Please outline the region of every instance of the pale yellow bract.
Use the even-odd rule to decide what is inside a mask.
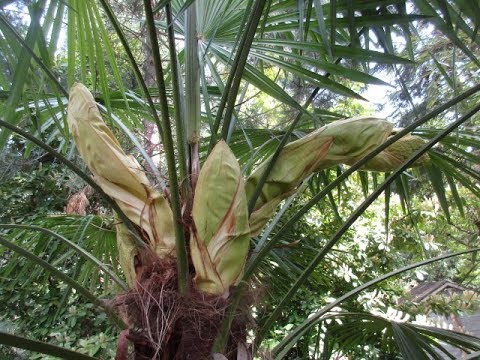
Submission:
[[[85,86],[81,84],[76,84],[71,88],[70,93],[68,111],[68,120],[70,131],[75,141],[78,150],[94,177],[95,182],[116,202],[128,218],[145,232],[150,246],[160,257],[169,256],[175,256],[175,239],[172,214],[169,204],[162,194],[152,188],[142,168],[134,158],[125,154],[117,140],[104,122],[96,105],[94,98]],[[127,241],[128,237],[122,236],[119,241]],[[130,264],[125,264],[125,267],[130,268]]]
[[[352,165],[385,141],[392,134],[393,126],[388,120],[372,117],[358,117],[336,121],[320,128],[306,136],[286,145],[281,152],[263,187],[250,218],[251,236],[257,235],[274,214],[279,203],[293,192],[304,179],[314,172],[340,164]],[[394,170],[425,143],[421,138],[411,135],[406,135],[383,151],[365,164],[362,169],[367,170],[388,172]],[[269,162],[270,158],[259,165],[247,179],[246,184],[246,191],[248,199],[252,195],[258,182]],[[428,156],[424,155],[421,159],[417,160],[413,166],[423,165],[428,160]]]

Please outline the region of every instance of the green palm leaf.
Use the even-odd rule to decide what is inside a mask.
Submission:
[[[360,343],[366,344],[381,342],[385,353],[400,353],[404,359],[443,359],[445,355],[452,359],[456,358],[440,343],[450,344],[464,351],[478,351],[480,344],[478,339],[469,335],[439,328],[412,324],[364,313],[334,313],[324,317],[322,321],[333,320],[332,325],[327,325],[331,341],[337,345],[341,345],[342,349],[348,351],[349,347],[353,348]],[[334,320],[341,320],[341,324]]]
[[[3,332],[0,332],[0,344],[19,348],[44,354],[58,357],[67,359],[78,360],[95,360],[96,358],[83,354],[76,352],[57,346],[43,342],[33,340],[20,336]]]

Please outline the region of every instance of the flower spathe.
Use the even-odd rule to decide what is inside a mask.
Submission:
[[[314,172],[340,164],[352,165],[387,140],[392,133],[393,124],[386,120],[373,117],[358,117],[333,122],[318,129],[300,139],[287,144],[282,150],[264,185],[250,217],[250,225],[252,236],[257,235],[274,214],[279,203],[295,191],[302,181]],[[390,146],[365,164],[361,169],[376,171],[391,171],[395,169],[425,143],[421,138],[411,135],[406,135]],[[253,194],[260,179],[271,158],[268,158],[255,169],[246,181],[246,191],[248,199]],[[428,161],[428,156],[426,155],[414,163],[413,166],[422,165]]]
[[[69,128],[78,150],[94,177],[95,182],[114,200],[129,219],[146,233],[147,242],[151,249],[161,257],[175,256],[175,241],[172,212],[168,203],[164,196],[152,187],[139,163],[131,156],[126,155],[115,137],[103,120],[92,95],[83,84],[75,84],[70,91],[68,111],[68,120]],[[121,242],[131,241],[124,231],[119,230],[117,240]],[[130,264],[121,264],[127,272],[132,272]],[[131,249],[131,245],[120,246],[119,250],[126,247]]]
[[[192,215],[195,226],[191,231],[190,248],[192,260],[196,272],[195,281],[200,290],[211,294],[226,295],[230,286],[237,284],[241,277],[249,248],[250,232],[248,221],[248,208],[243,177],[237,160],[225,142],[221,140],[214,148],[201,169],[196,187],[192,211]]]

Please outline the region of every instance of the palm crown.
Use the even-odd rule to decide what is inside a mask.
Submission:
[[[474,129],[479,86],[468,79],[462,85],[431,52],[431,56],[452,98],[402,124],[403,128],[393,130],[391,122],[371,117],[341,120],[347,116],[322,109],[315,100],[322,91],[355,99],[362,98],[349,83],[386,84],[369,71],[371,63],[398,71],[400,65],[415,63],[414,33],[419,22],[429,22],[461,55],[461,65],[480,66],[476,53],[464,45],[463,36],[477,46],[479,21],[476,2],[454,1],[294,1],[164,1],[139,4],[140,30],[147,43],[142,45],[132,38],[109,1],[32,1],[28,29],[11,17],[8,1],[1,4],[2,63],[14,70],[0,78],[3,92],[0,144],[7,149],[13,133],[28,139],[27,149],[37,144],[79,175],[107,200],[115,212],[118,255],[128,286],[89,252],[68,240],[66,234],[47,232],[46,226],[25,228],[49,234],[99,267],[126,291],[125,299],[114,302],[121,317],[77,280],[64,275],[30,251],[20,248],[14,238],[0,237],[1,244],[54,273],[108,312],[114,321],[129,328],[126,337],[133,342],[137,356],[172,358],[191,352],[186,333],[177,328],[192,322],[192,313],[172,316],[162,324],[174,334],[169,340],[157,327],[153,336],[135,330],[146,326],[133,314],[146,308],[129,308],[127,302],[149,299],[148,292],[168,288],[175,294],[143,317],[149,318],[170,309],[182,296],[190,299],[200,311],[213,307],[221,316],[201,320],[210,322],[206,352],[229,356],[257,350],[284,309],[350,227],[383,191],[395,184],[408,194],[407,169],[414,167],[425,172],[448,218],[450,210],[444,189],[447,182],[460,212],[464,211],[457,187],[462,186],[478,197],[478,137]],[[309,259],[300,271],[292,259],[280,259],[277,246],[283,241],[282,234],[358,169],[363,187],[368,191],[369,177],[383,180],[318,250],[298,256]],[[383,330],[405,358],[438,357],[433,349],[440,339],[474,351],[480,350],[477,338],[387,321],[365,314],[352,316],[358,329],[372,323],[377,335]],[[252,278],[263,279],[271,257],[279,261],[292,284],[280,294],[274,310],[266,311],[256,332],[254,346],[248,349],[244,316],[248,311],[247,291]],[[375,279],[348,292],[301,323],[271,351],[280,359],[301,341],[315,341],[311,331],[328,319],[334,306],[385,279],[423,264],[478,250],[467,249],[402,268]],[[287,126],[270,130],[247,128],[242,121],[242,104],[251,86],[296,112]],[[162,142],[162,172],[158,170],[150,152],[143,149],[133,133],[154,122]],[[309,183],[311,176],[328,180],[286,220],[281,217],[290,203]],[[121,130],[135,144],[152,173],[153,185],[136,159],[127,155],[114,134]],[[74,144],[94,178],[65,157],[74,151]],[[65,58],[53,61],[61,34],[66,34]],[[313,92],[294,95],[288,85],[296,80]],[[394,43],[398,37],[405,41],[404,53],[398,53]],[[416,108],[411,94],[403,82],[404,97]],[[55,350],[44,344],[35,349],[53,354]],[[5,229],[23,229],[21,224],[2,224]],[[338,176],[330,181],[330,168],[338,169]],[[99,258],[113,251],[97,248]],[[436,126],[423,125],[437,116]],[[140,60],[147,62],[142,74]],[[366,175],[365,170],[383,173]],[[133,48],[143,46],[143,53]],[[24,126],[29,119],[34,126]]]

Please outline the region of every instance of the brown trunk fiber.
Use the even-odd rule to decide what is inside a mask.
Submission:
[[[140,272],[136,288],[127,293],[118,296],[115,303],[130,329],[120,337],[116,360],[126,360],[125,344],[127,339],[134,345],[134,360],[154,359],[159,360],[196,360],[211,359],[211,350],[215,338],[220,327],[229,301],[221,297],[211,296],[199,292],[191,282],[189,294],[183,295],[178,292],[176,264],[174,259],[160,259],[156,258],[148,265],[144,266]],[[225,355],[227,359],[237,359],[237,350],[238,344],[246,344],[247,322],[246,312],[241,312],[235,319],[232,327],[232,331]]]

